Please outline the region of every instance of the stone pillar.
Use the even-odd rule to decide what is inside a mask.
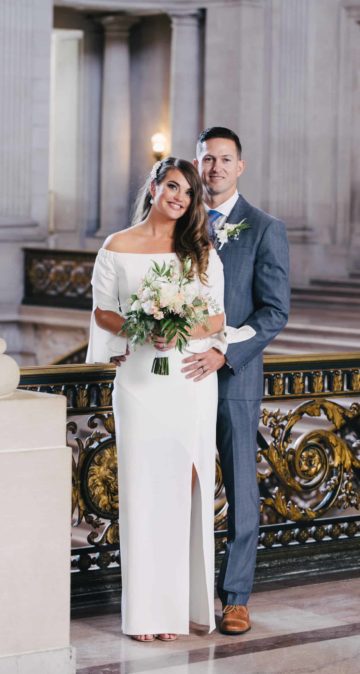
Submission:
[[[272,88],[271,93],[272,102],[271,109],[270,146],[269,161],[270,165],[269,202],[269,211],[286,220],[290,232],[301,232],[302,239],[307,225],[306,171],[307,167],[307,149],[305,141],[307,124],[307,91],[309,63],[307,40],[309,5],[308,0],[276,0],[272,17],[272,30],[271,41],[273,53],[271,67]]]
[[[130,27],[138,20],[133,16],[119,14],[101,19],[105,34],[103,72],[102,110],[101,151],[100,224],[99,236],[105,236],[128,225],[128,205],[130,150],[130,93],[129,48],[128,39]]]
[[[34,231],[39,225],[44,229],[47,225],[48,177],[49,94],[50,78],[50,50],[52,7],[52,0],[38,0],[35,7],[23,0],[0,3],[0,92],[1,104],[0,127],[0,177],[1,181],[0,200],[0,240],[29,239],[39,237],[38,231],[33,238]]]
[[[2,607],[0,618],[0,674],[16,672],[20,674],[59,674],[75,674],[75,657],[70,645],[70,564],[71,508],[71,448],[66,446],[66,397],[13,389],[20,380],[16,364],[2,353],[7,345],[0,339],[0,425],[1,429],[0,450],[0,505],[2,516],[1,534],[3,543],[0,561],[0,592]]]
[[[197,11],[193,11],[177,9],[169,12],[172,24],[171,63],[170,89],[171,127],[171,154],[190,160],[195,156],[195,147],[196,139],[200,130],[201,122],[202,63],[200,23],[201,13]]]
[[[360,248],[360,160],[358,151],[360,140],[360,78],[359,74],[360,52],[360,4],[349,3],[349,7],[344,4],[341,8],[339,28],[340,32],[340,53],[338,83],[340,88],[337,97],[338,140],[337,145],[337,162],[341,169],[337,171],[337,211],[336,230],[334,234],[334,243],[338,247],[344,244],[351,260],[351,266],[359,270]]]
[[[82,225],[80,237],[81,249],[84,245],[86,236],[93,236],[100,227],[100,171],[99,158],[101,119],[102,77],[102,37],[100,25],[94,20],[89,19],[84,34],[84,79],[82,112],[83,128],[82,137],[83,149],[81,159],[81,172],[84,178],[81,184],[82,212]]]
[[[265,29],[268,7],[265,3],[243,1],[239,3],[230,3],[227,7],[214,5],[207,9],[206,17],[204,116],[204,127],[213,126],[223,126],[233,129],[239,134],[243,149],[243,157],[246,162],[246,169],[239,181],[239,188],[249,201],[260,208],[265,206],[264,200],[268,179],[267,150],[268,143],[267,128],[269,96],[268,86],[269,78],[264,67],[270,60],[266,50]]]
[[[48,228],[49,128],[50,54],[53,0],[38,0],[30,3],[26,0],[12,0],[0,3],[0,98],[1,102],[0,121],[0,259],[1,278],[0,287],[0,332],[6,326],[9,344],[14,345],[20,341],[20,330],[17,317],[18,308],[23,294],[23,266],[22,247],[29,243],[35,246],[37,241],[45,241]]]

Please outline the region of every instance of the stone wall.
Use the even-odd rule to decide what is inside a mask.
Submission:
[[[219,124],[237,129],[242,140],[247,167],[238,187],[253,203],[286,220],[291,246],[293,284],[307,284],[312,276],[343,276],[360,265],[360,190],[359,129],[360,93],[359,62],[360,0],[243,0],[166,2],[162,0],[59,0],[54,9],[50,0],[5,0],[0,6],[0,94],[2,99],[0,178],[2,186],[0,198],[0,307],[13,333],[13,344],[19,343],[17,321],[22,292],[22,246],[34,242],[53,247],[96,250],[110,230],[127,226],[136,193],[153,163],[150,135],[162,130],[168,137],[168,151],[192,159],[197,132],[206,125]],[[55,142],[56,132],[49,133],[51,101],[51,125],[73,110],[71,144]],[[72,56],[78,72],[61,67],[72,48],[65,31],[77,31],[77,54]],[[51,83],[60,81],[63,92],[57,102]],[[59,192],[71,174],[67,201]],[[53,58],[51,62],[52,26],[58,31],[53,41]],[[74,93],[66,93],[71,80]],[[50,187],[56,195],[49,201]],[[63,181],[57,179],[54,165]]]

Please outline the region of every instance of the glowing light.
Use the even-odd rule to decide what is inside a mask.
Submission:
[[[153,153],[156,159],[160,159],[164,156],[166,147],[166,138],[164,134],[160,132],[157,132],[151,137],[151,141]]]

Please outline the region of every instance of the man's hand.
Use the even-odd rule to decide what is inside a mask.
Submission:
[[[129,348],[127,345],[126,353],[123,355],[114,356],[110,358],[110,363],[112,363],[116,365],[118,367],[120,367],[122,362],[125,362],[128,355],[129,355],[130,351],[129,352]]]
[[[182,372],[187,373],[185,378],[192,378],[195,382],[203,379],[212,373],[220,369],[225,363],[225,358],[223,354],[215,348],[212,348],[205,352],[193,354],[183,360],[183,363],[188,364],[182,370]]]

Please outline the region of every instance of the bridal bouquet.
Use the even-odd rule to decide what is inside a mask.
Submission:
[[[132,294],[128,302],[128,309],[125,314],[126,319],[121,331],[126,334],[133,346],[144,344],[152,335],[160,335],[164,337],[167,343],[176,338],[175,348],[181,352],[189,340],[192,327],[199,324],[206,326],[209,314],[209,307],[212,306],[215,312],[219,312],[211,298],[199,295],[190,277],[191,265],[191,259],[187,257],[180,272],[174,260],[167,264],[160,265],[154,262],[143,279],[136,293]],[[152,365],[153,374],[169,375],[169,365],[167,356],[158,351]]]

